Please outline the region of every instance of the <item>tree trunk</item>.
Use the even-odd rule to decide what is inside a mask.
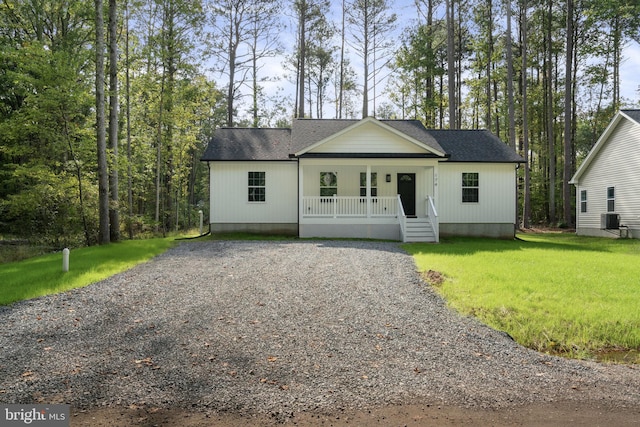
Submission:
[[[549,218],[549,222],[553,225],[556,221],[555,193],[556,179],[556,165],[555,146],[554,123],[554,88],[552,36],[553,4],[553,0],[548,0],[546,40],[547,56],[546,60],[547,100],[547,131],[548,153],[549,189],[548,188]]]
[[[117,9],[116,0],[109,0],[109,110],[109,143],[112,158],[110,170],[110,203],[109,207],[110,229],[110,237],[111,241],[120,241],[119,206],[118,157],[118,74],[117,18]]]
[[[342,0],[342,27],[341,38],[340,61],[339,91],[338,112],[337,117],[342,120],[343,114],[343,104],[345,77],[344,79],[345,67],[344,68],[345,55],[345,3],[346,0]]]
[[[127,227],[129,239],[133,239],[133,200],[132,177],[132,158],[131,135],[131,122],[130,99],[131,88],[130,81],[129,34],[129,9],[128,0],[125,3],[125,19],[126,23],[125,34],[125,87],[126,117],[126,129],[127,151],[127,191],[128,213],[129,218]]]
[[[613,84],[612,82],[613,90],[612,100],[614,111],[617,111],[620,105],[620,73],[622,33],[620,18],[617,14],[613,19],[612,31],[613,43]]]
[[[506,40],[507,68],[507,85],[508,107],[508,143],[511,148],[515,149],[515,114],[513,80],[513,65],[512,42],[512,32],[511,23],[512,17],[511,4],[511,0],[506,0],[506,7],[507,31]]]
[[[531,212],[530,170],[531,170],[529,149],[528,108],[528,90],[527,71],[528,61],[527,57],[528,43],[528,30],[527,15],[528,9],[527,0],[523,0],[520,19],[521,45],[521,52],[522,64],[521,68],[522,88],[522,121],[523,157],[525,158],[524,189],[523,212],[522,224],[525,229],[530,228]]]
[[[98,240],[100,244],[106,244],[110,243],[109,221],[109,182],[106,143],[105,110],[104,65],[104,51],[105,47],[104,36],[104,28],[103,5],[102,0],[95,0],[95,12],[96,42],[95,46],[96,52],[96,125],[97,147],[98,171],[99,211],[99,231]]]
[[[229,51],[229,80],[227,94],[227,127],[234,127],[234,92],[235,72],[236,64],[237,44],[234,43],[234,33],[233,28],[230,28],[229,33],[229,43],[228,47]]]
[[[298,58],[299,68],[298,72],[299,76],[298,105],[297,118],[304,118],[305,77],[305,67],[306,45],[306,12],[307,6],[305,0],[300,1],[299,31],[299,47]]]
[[[368,87],[369,67],[369,49],[368,30],[366,22],[365,24],[364,30],[363,49],[363,76],[364,74],[363,83],[363,93],[362,118],[366,118],[369,114],[368,109],[368,105],[369,101],[368,97],[369,85]]]
[[[447,58],[448,80],[449,113],[449,127],[453,129],[457,128],[456,123],[456,110],[457,106],[456,99],[455,68],[454,35],[454,17],[453,0],[446,0],[447,37]]]
[[[493,39],[492,32],[493,28],[492,21],[492,1],[488,0],[487,5],[486,16],[485,16],[487,28],[487,51],[486,74],[486,85],[485,89],[486,93],[486,112],[485,125],[488,130],[492,131],[492,66],[493,44]]]
[[[572,138],[573,134],[572,129],[573,107],[573,85],[572,81],[573,73],[572,69],[573,65],[573,38],[574,34],[573,25],[574,20],[573,13],[573,0],[567,0],[566,37],[566,58],[565,77],[564,122],[564,150],[563,187],[564,223],[570,227],[573,225],[571,204],[571,185],[568,181],[571,179],[572,165],[572,152],[573,142]]]

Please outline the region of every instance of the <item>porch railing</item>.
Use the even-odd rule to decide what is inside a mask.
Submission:
[[[303,216],[308,217],[395,217],[398,215],[398,197],[375,197],[339,196],[305,196],[303,199]]]
[[[401,197],[398,193],[397,197],[397,201],[399,208],[399,215],[398,215],[401,231],[401,238],[403,242],[405,241],[406,233],[406,220],[407,218],[402,204]]]
[[[439,241],[439,224],[438,215],[435,206],[433,198],[430,196],[427,197],[427,215],[430,220],[431,226],[434,233],[436,243],[440,242]]]

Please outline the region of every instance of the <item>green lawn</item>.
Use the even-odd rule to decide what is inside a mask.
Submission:
[[[62,272],[62,256],[60,252],[36,257],[12,263],[0,264],[0,305],[6,305],[16,301],[33,298],[44,295],[61,292],[91,284],[128,269],[161,253],[174,245],[174,238],[157,238],[141,240],[131,240],[100,246],[94,246],[71,250],[69,261],[69,272]]]
[[[578,357],[589,357],[602,350],[640,350],[640,241],[577,237],[572,234],[521,234],[519,240],[511,241],[465,238],[447,239],[438,244],[405,244],[405,249],[415,257],[418,268],[422,273],[431,270],[441,273],[445,279],[442,283],[434,286],[453,308],[465,314],[475,316],[494,328],[507,332],[522,344],[536,350]]]

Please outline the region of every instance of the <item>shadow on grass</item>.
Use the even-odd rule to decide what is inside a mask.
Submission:
[[[614,239],[595,237],[584,237],[571,234],[537,234],[518,234],[516,239],[509,240],[474,237],[457,237],[441,238],[440,244],[420,243],[409,243],[401,245],[411,254],[426,253],[435,253],[445,255],[470,255],[482,252],[508,252],[533,249],[562,251],[585,252],[602,252],[619,253],[640,254],[640,242],[636,239]]]

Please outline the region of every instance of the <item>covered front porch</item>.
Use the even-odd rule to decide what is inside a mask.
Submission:
[[[438,216],[436,208],[437,176],[437,161],[398,159],[391,162],[387,159],[305,159],[299,163],[299,237],[344,237],[398,240],[406,242],[415,241],[439,242]]]

